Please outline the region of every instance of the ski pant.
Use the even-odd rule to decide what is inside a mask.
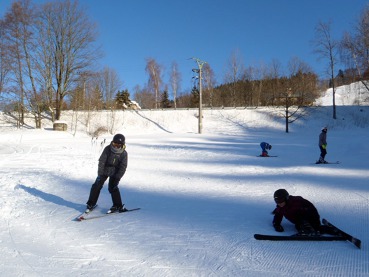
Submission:
[[[316,212],[311,212],[310,214],[306,215],[297,222],[295,223],[295,227],[299,233],[300,232],[303,231],[306,227],[310,227],[314,229],[315,231],[319,231],[320,229],[321,224],[320,223],[320,217],[318,213]]]
[[[324,160],[327,153],[326,149],[323,149],[322,146],[319,146],[321,152],[320,157]]]
[[[91,188],[89,198],[87,204],[92,206],[96,205],[97,202],[102,188],[105,182],[108,178],[108,176],[99,176],[94,183]],[[122,202],[120,192],[118,187],[119,181],[119,179],[115,179],[111,177],[109,179],[108,185],[108,189],[111,195],[113,206],[120,207],[122,206]]]

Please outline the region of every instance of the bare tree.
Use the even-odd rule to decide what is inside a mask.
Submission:
[[[38,47],[36,48],[37,54],[37,58],[35,64],[39,73],[39,81],[42,85],[45,97],[47,107],[51,115],[53,123],[56,117],[55,112],[55,105],[56,99],[54,96],[53,81],[54,65],[53,52],[54,50],[51,37],[52,33],[50,24],[52,15],[51,13],[40,12],[39,15],[40,20],[37,19],[36,26],[38,33]]]
[[[105,67],[100,73],[98,78],[99,80],[99,90],[104,101],[105,107],[110,113],[110,115],[107,119],[107,124],[109,132],[113,134],[115,127],[117,106],[116,101],[116,96],[122,83],[119,78],[118,74],[113,68]],[[95,99],[98,95],[97,92],[99,91],[95,87]]]
[[[174,108],[177,108],[177,104],[176,102],[178,90],[180,89],[181,75],[178,69],[178,64],[175,62],[173,62],[171,66],[170,82],[172,90],[173,96]]]
[[[274,100],[281,84],[280,83],[280,78],[282,74],[282,66],[279,60],[275,59],[273,59],[268,68],[268,73],[269,85],[267,93],[269,98],[271,99],[271,104],[274,105]]]
[[[362,72],[367,71],[369,67],[369,4],[363,11],[357,23],[355,30],[354,37],[356,57],[358,65],[361,68]]]
[[[205,63],[202,70],[203,84],[204,96],[208,96],[205,98],[208,98],[208,105],[211,107],[213,107],[214,90],[214,87],[216,83],[215,76],[214,72],[211,67],[207,62],[206,65]]]
[[[14,2],[9,11],[5,15],[4,25],[5,29],[5,37],[7,46],[9,50],[9,57],[11,66],[12,80],[13,86],[12,90],[16,91],[18,100],[17,106],[18,116],[18,125],[23,125],[24,123],[25,104],[24,71],[24,57],[22,49],[22,34],[20,18],[22,15],[17,15],[21,12],[20,3],[18,2]]]
[[[284,106],[284,114],[282,115],[285,119],[285,130],[287,134],[289,131],[289,125],[304,116],[305,116],[305,107],[313,104],[315,97],[318,76],[312,72],[311,68],[307,64],[296,57],[293,57],[288,63],[289,74],[288,78],[280,78],[280,85],[278,88],[279,93],[278,100],[276,104],[280,104]]]
[[[349,68],[355,68],[357,73],[358,78],[365,87],[369,92],[369,86],[363,81],[369,79],[369,70],[368,72],[369,64],[369,5],[363,11],[355,27],[353,34],[346,32],[343,36],[341,43],[341,57]]]
[[[65,0],[65,1],[45,3],[42,10],[43,15],[41,19],[45,20],[41,23],[48,31],[48,35],[45,47],[49,48],[51,53],[53,68],[52,67],[53,88],[55,95],[55,106],[56,112],[55,119],[60,119],[64,98],[71,90],[71,86],[78,73],[86,70],[92,63],[94,59],[98,57],[98,52],[94,47],[94,43],[96,39],[95,25],[90,21],[85,12],[78,4],[78,1]]]
[[[353,37],[350,33],[346,32],[345,32],[341,41],[340,47],[340,51],[341,59],[348,68],[355,68],[356,73],[359,78],[362,79],[363,75],[363,69],[359,59],[360,54],[360,50],[358,48],[358,44],[359,44],[358,40]]]
[[[162,72],[162,68],[153,58],[150,58],[146,59],[146,72],[147,72],[149,76],[148,87],[149,89],[154,91],[155,99],[155,109],[157,109],[160,104],[159,101],[160,89],[162,85],[162,78],[161,76]]]
[[[0,94],[4,92],[4,88],[5,88],[8,82],[8,78],[10,70],[9,55],[9,50],[5,40],[5,24],[3,20],[0,20]]]
[[[4,21],[0,19],[0,108],[1,110],[5,110],[8,102],[9,102],[8,97],[5,96],[8,92],[6,89],[8,84],[9,78],[10,67],[9,56],[9,52],[8,54],[9,49],[6,43],[5,36],[5,25]]]
[[[138,85],[134,88],[135,94],[135,100],[139,103],[141,107],[145,109],[149,109],[156,108],[155,105],[155,95],[146,87],[141,89]]]
[[[260,99],[261,92],[260,88],[261,86],[260,77],[261,71],[260,69],[253,66],[249,66],[249,67],[245,69],[242,79],[247,85],[245,89],[247,90],[245,93],[245,101],[246,105],[254,106],[258,106],[261,102],[261,97]]]
[[[294,92],[299,94],[300,100],[301,105],[307,106],[312,104],[314,100],[318,97],[317,90],[318,76],[314,73],[312,68],[308,64],[297,57],[294,57],[289,60],[288,64],[289,74],[289,86]]]
[[[115,97],[117,93],[122,85],[122,83],[117,73],[114,69],[107,67],[106,67],[100,72],[99,76],[100,82],[100,87],[104,101],[107,107],[111,107],[115,106]]]
[[[35,23],[38,18],[37,8],[31,4],[30,0],[21,0],[13,3],[9,11],[5,16],[5,20],[7,25],[8,43],[12,50],[11,55],[13,67],[12,70],[15,82],[20,95],[20,114],[21,112],[20,122],[24,124],[24,114],[25,98],[27,101],[27,106],[32,114],[34,115],[36,128],[41,128],[41,123],[44,99],[42,91],[39,85],[37,75],[38,73],[35,64],[37,59],[35,49],[37,46],[37,33],[35,30]]]
[[[314,41],[315,47],[315,51],[319,56],[320,59],[328,59],[328,71],[330,76],[333,93],[332,92],[333,102],[333,119],[336,119],[336,113],[335,94],[336,90],[334,81],[335,67],[337,63],[337,58],[339,43],[338,41],[333,39],[331,35],[331,22],[327,23],[319,22],[315,29],[315,37]]]
[[[231,102],[234,107],[235,107],[237,103],[236,99],[237,91],[237,83],[242,77],[242,75],[244,71],[244,67],[242,59],[241,54],[238,50],[234,50],[232,53],[228,62],[228,70],[225,76],[225,83],[227,83],[231,85],[230,90]]]
[[[298,114],[298,110],[302,107],[298,105],[294,106],[295,101],[300,97],[295,96],[293,93],[291,88],[287,88],[287,90],[283,93],[282,93],[280,98],[283,99],[284,104],[285,108],[285,112],[284,116],[285,120],[285,132],[288,133],[289,131],[289,124],[294,122],[295,121],[299,118],[303,116],[303,113]],[[293,105],[295,109],[291,111],[291,107],[293,107]]]

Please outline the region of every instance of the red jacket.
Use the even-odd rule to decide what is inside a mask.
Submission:
[[[311,224],[314,229],[318,229],[320,225],[320,216],[317,210],[313,204],[300,196],[291,196],[291,194],[286,202],[286,206],[282,207],[277,206],[273,213],[274,213],[273,225],[280,225],[282,221],[283,217],[284,217],[294,224],[297,228],[303,221],[307,221]]]

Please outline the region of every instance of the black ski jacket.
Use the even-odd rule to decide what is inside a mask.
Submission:
[[[298,228],[304,221],[308,221],[314,229],[318,230],[320,225],[320,216],[317,210],[313,204],[309,201],[300,196],[294,196],[290,195],[284,207],[277,206],[273,213],[274,213],[273,225],[280,225],[282,221],[283,217],[284,217],[291,222]]]
[[[123,149],[115,154],[116,151],[113,152],[111,148],[112,146],[110,145],[105,147],[99,159],[98,170],[98,175],[101,176],[107,176],[120,180],[123,176],[125,173],[127,166],[128,160],[128,156],[127,152]]]

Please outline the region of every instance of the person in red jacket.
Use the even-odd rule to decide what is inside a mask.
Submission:
[[[274,216],[273,221],[273,226],[277,232],[283,232],[284,230],[281,224],[283,217],[284,217],[292,223],[294,224],[299,234],[304,235],[312,235],[317,234],[322,231],[320,219],[320,216],[315,206],[309,201],[300,196],[295,196],[289,195],[286,189],[278,189],[274,194],[274,199],[277,206],[273,212]]]

